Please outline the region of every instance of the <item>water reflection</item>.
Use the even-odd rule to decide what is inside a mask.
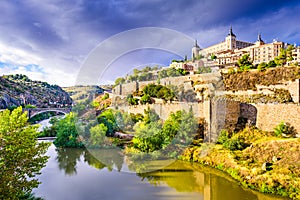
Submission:
[[[76,175],[77,173],[77,163],[82,161],[82,160],[90,166],[100,170],[104,168],[106,168],[110,171],[111,171],[115,168],[119,171],[121,171],[124,160],[124,159],[121,153],[117,152],[119,150],[103,149],[96,149],[92,150],[73,148],[58,148],[57,150],[56,148],[57,155],[56,160],[58,164],[59,169],[65,172],[66,175]]]
[[[231,200],[261,200],[282,199],[275,197],[266,195],[243,189],[235,182],[230,179],[220,171],[190,163],[178,161],[166,165],[166,161],[161,160],[145,163],[146,167],[156,169],[160,166],[165,166],[159,170],[143,173],[124,173],[124,169],[137,169],[138,165],[132,160],[123,156],[120,152],[107,149],[95,149],[91,150],[81,149],[56,149],[52,144],[47,153],[50,157],[46,167],[42,171],[40,179],[42,183],[39,188],[34,191],[37,195],[43,197],[48,200],[55,199],[55,200],[66,199],[78,200],[85,199],[170,199]]]

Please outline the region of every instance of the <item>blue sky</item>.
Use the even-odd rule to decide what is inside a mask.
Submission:
[[[45,81],[63,86],[75,84],[81,66],[92,50],[97,47],[100,43],[121,32],[142,27],[158,27],[171,29],[182,33],[193,39],[197,39],[201,47],[205,47],[223,40],[231,24],[238,39],[252,42],[256,40],[258,31],[262,34],[264,40],[269,43],[274,39],[300,45],[300,0],[291,0],[287,1],[267,0],[246,0],[242,1],[234,0],[223,1],[219,0],[135,0],[91,0],[87,1],[81,0],[2,0],[0,4],[1,13],[0,22],[0,75],[11,73],[25,73],[31,78]],[[130,69],[150,63],[156,63],[162,65],[168,65],[170,60],[179,56],[157,50],[143,49],[126,54],[114,61],[102,81],[106,83],[119,76],[125,75]],[[122,45],[130,44],[130,41],[124,41]],[[190,56],[190,49],[185,53]]]

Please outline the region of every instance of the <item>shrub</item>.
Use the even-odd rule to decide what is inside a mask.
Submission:
[[[150,95],[146,94],[142,96],[140,102],[141,100],[141,104],[144,105],[148,103],[150,104],[152,102],[151,99]]]
[[[97,146],[102,144],[103,143],[105,139],[106,133],[108,129],[104,124],[99,124],[95,126],[90,129],[91,138],[90,136],[90,138],[92,145],[97,145]]]
[[[282,137],[280,136],[287,137],[296,137],[297,133],[295,129],[291,124],[287,123],[281,122],[279,125],[274,128],[274,132],[277,137]]]

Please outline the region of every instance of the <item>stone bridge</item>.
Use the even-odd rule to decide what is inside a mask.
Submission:
[[[25,108],[27,109],[23,109],[23,111],[27,111],[29,119],[30,118],[31,118],[39,114],[47,112],[53,112],[66,114],[70,112],[71,112],[71,108]]]

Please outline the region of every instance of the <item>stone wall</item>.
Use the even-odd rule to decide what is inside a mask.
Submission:
[[[222,98],[220,99],[215,99],[211,101],[210,102],[210,108],[205,107],[205,109],[210,110],[210,119],[207,119],[209,117],[204,118],[208,120],[209,129],[207,130],[207,134],[209,134],[208,138],[205,138],[206,141],[211,142],[216,142],[217,139],[221,130],[225,129],[233,132],[236,127],[240,113],[240,102],[231,100],[229,99]]]
[[[137,114],[138,113],[144,113],[144,110],[149,108],[152,109],[159,115],[161,119],[166,120],[170,114],[171,112],[175,112],[180,110],[184,110],[189,111],[191,108],[196,118],[202,118],[203,116],[203,104],[201,103],[188,103],[178,102],[176,103],[154,104],[145,105],[129,106],[118,106],[118,109],[121,110],[131,113]]]
[[[297,104],[256,104],[255,106],[257,109],[257,121],[256,126],[261,129],[264,130],[269,131],[273,131],[273,128],[277,126],[280,122],[288,122],[293,126],[294,126],[299,134],[300,130],[300,119],[299,115],[300,113],[300,106]]]

